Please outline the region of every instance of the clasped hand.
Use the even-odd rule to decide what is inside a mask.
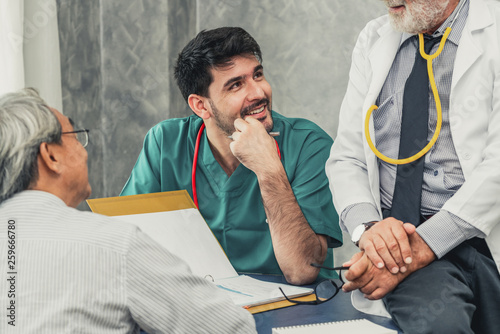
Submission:
[[[396,274],[401,271],[403,274],[407,269],[407,265],[412,262],[412,254],[409,239],[409,235],[415,233],[415,225],[408,223],[404,223],[394,218],[390,217],[376,223],[368,230],[364,232],[359,241],[359,246],[360,250],[365,252],[367,256],[379,270],[385,266],[391,273]]]
[[[389,218],[377,223],[370,229],[363,234],[360,243],[360,247],[363,240],[364,251],[358,252],[347,262],[342,265],[349,268],[345,275],[346,278],[349,282],[343,285],[343,290],[347,292],[359,289],[369,299],[380,299],[395,288],[399,283],[412,273],[426,266],[437,258],[434,253],[416,231],[413,225],[404,224],[393,218]],[[377,251],[381,251],[386,258],[390,253],[390,257],[394,263],[402,263],[402,259],[407,259],[407,263],[404,270],[394,270],[394,266],[389,265],[381,260],[382,256]],[[391,254],[396,254],[400,259],[395,259]],[[376,261],[368,255],[368,249]],[[406,236],[400,235],[403,230]],[[382,246],[382,241],[386,249]],[[376,254],[372,254],[374,250]]]

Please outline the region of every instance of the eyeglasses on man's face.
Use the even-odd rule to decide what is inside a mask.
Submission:
[[[81,130],[76,130],[67,132],[63,132],[60,134],[76,134],[76,137],[77,139],[81,144],[84,148],[88,145],[88,136],[89,130],[87,129],[79,129]]]
[[[290,302],[295,304],[312,305],[316,305],[321,304],[330,300],[334,298],[338,293],[341,289],[345,282],[342,276],[342,270],[348,270],[348,267],[326,267],[315,263],[311,263],[311,266],[318,268],[337,271],[339,272],[339,277],[338,282],[332,279],[326,279],[320,282],[315,286],[314,291],[316,296],[316,300],[312,301],[301,301],[290,299],[287,297],[281,288],[279,288],[285,298]]]

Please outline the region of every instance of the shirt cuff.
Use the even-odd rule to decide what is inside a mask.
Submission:
[[[354,229],[361,224],[371,222],[378,221],[382,220],[377,209],[374,205],[370,203],[365,202],[363,203],[359,203],[353,204],[347,207],[342,213],[340,218],[341,226],[344,230],[351,234]]]
[[[474,237],[479,237],[484,238],[486,235],[478,229],[457,216],[445,210],[441,210],[424,223],[418,226],[416,230],[417,232],[427,244],[435,254],[438,259],[442,257],[454,248],[463,242]]]

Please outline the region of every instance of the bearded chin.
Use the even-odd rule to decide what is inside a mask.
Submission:
[[[410,4],[406,4],[406,9],[403,14],[389,14],[391,24],[395,30],[412,34],[422,33],[430,30],[436,27],[443,19],[443,15],[448,5],[449,1],[436,1],[416,0]]]

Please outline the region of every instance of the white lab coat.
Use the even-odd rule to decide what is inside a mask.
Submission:
[[[469,16],[460,41],[455,60],[450,100],[450,123],[453,140],[465,179],[464,184],[448,202],[442,208],[463,219],[485,233],[488,246],[500,271],[500,193],[500,5],[498,1],[470,0]],[[389,72],[401,41],[401,33],[392,30],[387,15],[370,22],[360,34],[353,53],[348,88],[341,107],[338,132],[326,167],[335,206],[340,215],[348,205],[363,202],[372,203],[381,214],[377,159],[366,142],[364,131],[364,121],[366,113],[378,96]],[[355,307],[371,314],[387,315],[382,303],[370,303],[359,294],[353,294],[353,303]],[[375,138],[372,121],[370,127],[371,139]]]

